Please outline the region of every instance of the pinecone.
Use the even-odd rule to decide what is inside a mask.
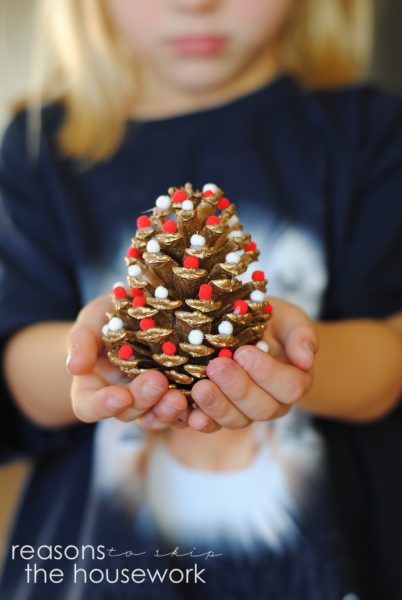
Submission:
[[[108,321],[102,331],[109,360],[125,374],[132,378],[152,368],[162,370],[170,382],[170,387],[177,387],[190,397],[193,382],[206,376],[206,366],[211,359],[220,356],[232,357],[234,350],[242,344],[255,344],[267,351],[267,344],[259,341],[271,316],[272,308],[265,296],[267,281],[262,271],[253,271],[251,282],[242,282],[236,277],[245,272],[250,264],[258,259],[259,252],[249,233],[243,233],[243,228],[236,214],[236,208],[215,184],[205,184],[203,192],[195,191],[189,182],[182,188],[173,187],[168,190],[169,196],[159,196],[150,216],[143,214],[137,220],[137,231],[125,259],[128,269],[128,291],[123,283],[115,284],[112,295],[115,310],[107,315]]]

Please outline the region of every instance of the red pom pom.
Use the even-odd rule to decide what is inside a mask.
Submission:
[[[188,256],[184,258],[183,262],[183,266],[186,268],[191,268],[198,269],[199,265],[199,260],[197,257],[193,256]]]
[[[213,291],[213,288],[211,284],[201,284],[200,289],[199,287],[198,297],[203,300],[207,300],[211,299]]]
[[[174,355],[176,352],[176,348],[175,344],[169,341],[167,341],[163,343],[162,347],[162,351],[166,354],[170,355]]]
[[[244,251],[247,252],[255,251],[257,248],[257,246],[255,242],[253,241],[251,241],[248,245],[244,247]]]
[[[138,258],[140,257],[140,253],[138,249],[130,246],[127,251],[127,256],[131,258]]]
[[[145,297],[141,296],[137,296],[136,298],[135,296],[132,303],[133,307],[142,307],[146,305],[146,301]]]
[[[142,320],[141,318],[139,325],[141,330],[145,331],[151,328],[155,327],[155,323],[153,319],[151,318],[143,318]]]
[[[119,348],[118,353],[119,358],[127,360],[133,356],[133,351],[132,347],[128,344],[124,344]]]
[[[246,314],[248,311],[248,304],[243,300],[236,300],[234,303],[233,308],[234,312],[236,312],[238,314]]]
[[[177,231],[177,225],[175,221],[171,220],[166,220],[162,225],[162,229],[164,233],[176,233]]]
[[[230,201],[226,198],[224,197],[222,198],[221,198],[218,204],[218,208],[221,210],[225,209],[230,205]]]
[[[139,297],[144,296],[144,290],[140,288],[137,288],[133,287],[131,288],[130,289],[130,295],[133,297]]]
[[[271,314],[273,312],[273,308],[272,305],[268,304],[263,308],[263,312],[267,314]]]
[[[124,287],[122,286],[116,286],[113,290],[113,294],[115,298],[120,299],[124,299],[126,296],[126,291]]]
[[[172,196],[172,200],[175,204],[176,203],[182,202],[187,199],[187,195],[185,191],[181,189],[179,189],[174,192]]]
[[[265,279],[265,275],[264,271],[258,270],[257,270],[252,273],[252,277],[253,281],[261,281]]]
[[[218,216],[212,215],[213,216],[209,216],[206,221],[206,225],[214,225],[219,224],[221,220],[220,219]]]
[[[219,351],[218,356],[221,357],[232,358],[233,354],[233,353],[230,349],[226,348],[224,348]]]
[[[145,215],[141,215],[141,216],[137,218],[137,226],[139,229],[146,228],[151,226],[151,221],[149,217]]]
[[[206,190],[206,191],[202,193],[203,197],[210,197],[215,195],[215,193],[211,190]]]

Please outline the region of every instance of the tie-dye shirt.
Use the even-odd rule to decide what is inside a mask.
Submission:
[[[2,188],[0,231],[0,334],[3,345],[13,332],[24,325],[45,320],[72,320],[84,304],[125,277],[124,256],[135,227],[135,218],[169,187],[191,181],[196,188],[214,180],[236,204],[240,218],[261,249],[260,266],[269,276],[268,294],[281,296],[301,306],[314,319],[338,319],[364,316],[381,317],[401,309],[402,101],[398,98],[364,86],[311,93],[304,92],[291,77],[282,76],[257,91],[217,107],[167,119],[129,122],[124,140],[117,152],[107,161],[85,169],[58,154],[54,135],[63,112],[56,105],[45,110],[38,159],[30,159],[25,152],[26,114],[15,117],[4,137],[0,175]],[[161,440],[151,448],[138,426],[107,420],[93,427],[84,425],[51,432],[41,430],[19,415],[3,383],[1,448],[8,457],[23,451],[37,455],[36,467],[22,503],[10,543],[34,546],[87,547],[85,557],[35,558],[36,567],[64,569],[62,584],[26,583],[25,561],[8,555],[0,594],[9,597],[34,600],[57,594],[57,598],[167,598],[330,600],[384,597],[391,598],[402,582],[385,568],[371,569],[363,581],[353,566],[358,552],[341,529],[338,501],[349,494],[354,511],[359,498],[359,534],[364,545],[375,509],[360,500],[375,483],[361,483],[371,459],[354,442],[362,427],[321,423],[296,408],[275,422],[253,424],[259,449],[248,467],[237,471],[210,472],[191,469],[178,462]],[[122,582],[122,570],[144,569],[146,582]],[[203,570],[197,581],[179,581],[184,568]],[[94,580],[85,583],[83,571],[74,583],[74,566],[93,572]],[[90,557],[90,549],[102,547],[97,558]],[[105,581],[106,568],[117,580]],[[376,448],[376,460],[382,459],[381,449]],[[354,518],[345,518],[352,531]]]

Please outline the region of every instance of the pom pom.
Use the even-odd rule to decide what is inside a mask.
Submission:
[[[256,343],[256,347],[257,347],[261,350],[265,352],[269,352],[269,346],[265,341],[261,340]]]
[[[182,202],[187,199],[187,195],[185,191],[181,189],[179,189],[174,192],[172,196],[172,199],[174,203],[178,203]]]
[[[239,223],[239,217],[238,219],[237,215],[232,215],[228,221],[227,222],[227,223],[230,227]]]
[[[206,183],[203,187],[202,191],[204,193],[208,191],[212,192],[215,195],[218,190],[219,189],[217,185],[213,183]]]
[[[130,246],[127,251],[127,256],[131,258],[139,258],[140,256],[140,251],[136,248]]]
[[[143,318],[142,320],[141,318],[139,325],[141,330],[145,331],[151,328],[155,327],[155,323],[153,319],[151,318]]]
[[[159,253],[160,251],[160,246],[157,240],[156,239],[152,239],[148,241],[146,248],[148,252],[155,253]]]
[[[237,264],[240,262],[241,258],[239,254],[235,252],[230,252],[226,255],[225,260],[225,262],[229,264]]]
[[[223,348],[219,351],[218,356],[221,357],[232,358],[233,356],[233,352],[228,348]]]
[[[198,269],[199,265],[199,260],[197,257],[193,256],[186,256],[183,261],[183,265],[185,268],[189,268]]]
[[[271,304],[267,304],[263,309],[263,313],[267,314],[271,314],[273,312],[273,308]]]
[[[199,299],[206,300],[210,300],[212,296],[213,290],[213,288],[211,284],[202,284],[199,289],[198,295]]]
[[[215,225],[220,224],[221,221],[219,217],[214,215],[210,215],[206,220],[206,225]]]
[[[164,222],[162,226],[162,229],[164,233],[176,233],[177,231],[177,225],[175,221],[171,220],[168,220]]]
[[[233,332],[233,326],[231,322],[224,320],[226,321],[223,321],[219,324],[218,329],[219,333],[223,335],[231,335]]]
[[[121,318],[117,317],[114,317],[109,321],[108,325],[110,330],[114,332],[116,332],[122,329],[124,325],[124,324]]]
[[[103,336],[107,337],[109,333],[109,324],[105,324],[102,328],[102,332]]]
[[[205,246],[206,242],[206,238],[199,234],[193,234],[190,239],[190,242],[191,246],[197,248]]]
[[[141,216],[137,218],[137,225],[138,229],[141,229],[150,227],[152,223],[149,217],[145,215],[141,215]]]
[[[219,208],[217,209],[223,210],[227,208],[230,204],[229,200],[227,198],[223,197],[224,198],[221,198],[217,206]]]
[[[168,298],[168,291],[166,287],[162,286],[158,286],[155,290],[154,294],[155,298],[159,299],[163,299]]]
[[[250,299],[255,302],[263,302],[265,299],[265,293],[259,290],[253,290],[250,295]]]
[[[182,204],[182,210],[189,211],[193,210],[194,209],[194,205],[192,201],[187,199],[188,200],[184,200]]]
[[[128,344],[124,344],[119,348],[118,353],[119,358],[122,359],[126,360],[132,357],[133,355],[133,351],[132,347]]]
[[[255,281],[262,281],[265,279],[265,275],[264,271],[260,270],[257,270],[252,273],[252,280]]]
[[[160,195],[156,200],[156,205],[159,209],[163,210],[167,210],[171,205],[171,199],[169,196],[165,195]]]
[[[176,348],[175,344],[169,341],[167,341],[162,344],[162,350],[165,354],[170,355],[174,355],[176,352]]]
[[[244,247],[244,251],[247,252],[255,251],[257,248],[256,243],[253,241],[251,241],[248,245]]]
[[[240,236],[242,233],[242,231],[238,229],[234,230],[233,230],[228,233],[228,239],[233,239]]]
[[[132,302],[132,306],[136,308],[138,307],[142,307],[146,305],[146,301],[145,297],[141,296],[138,296],[134,298]]]
[[[129,276],[133,277],[137,277],[141,275],[142,271],[141,266],[138,264],[134,264],[129,266],[128,271]]]
[[[197,329],[194,329],[189,332],[188,336],[188,340],[190,344],[195,345],[201,345],[204,338],[204,334],[201,330]]]
[[[117,299],[124,299],[126,296],[126,290],[123,286],[119,286],[114,287],[113,292],[114,297]]]
[[[234,303],[233,307],[233,311],[238,314],[246,314],[248,311],[248,304],[243,300],[236,300]]]
[[[144,290],[140,288],[138,288],[132,287],[131,289],[130,287],[130,292],[129,292],[132,297],[140,297],[144,296]]]

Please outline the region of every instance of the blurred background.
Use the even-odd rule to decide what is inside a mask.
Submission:
[[[23,94],[29,74],[29,60],[31,52],[33,23],[36,0],[0,0],[0,135],[8,119],[10,103]],[[369,80],[393,91],[402,93],[402,0],[375,0],[375,49],[369,76]],[[3,550],[6,532],[10,517],[18,501],[18,495],[29,468],[25,463],[20,462],[0,467],[0,559]]]

